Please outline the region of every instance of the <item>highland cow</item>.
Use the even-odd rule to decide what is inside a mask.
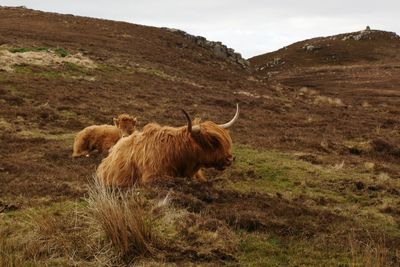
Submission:
[[[73,147],[73,152],[72,157],[79,157],[84,156],[88,157],[92,152],[96,150],[101,153],[108,151],[112,146],[116,144],[118,140],[122,137],[130,135],[134,132],[137,119],[126,114],[122,114],[113,119],[115,125],[93,125],[85,128],[76,135]]]
[[[219,125],[211,121],[201,122],[197,119],[192,122],[188,114],[183,110],[187,120],[187,126],[177,127],[161,126],[155,123],[151,123],[146,125],[141,132],[136,131],[130,136],[120,139],[116,145],[111,149],[109,155],[102,161],[97,170],[97,176],[100,181],[108,186],[115,186],[124,187],[133,185],[137,182],[142,183],[152,182],[155,179],[169,177],[186,177],[195,178],[201,181],[205,179],[201,172],[201,168],[213,168],[222,170],[231,165],[234,158],[231,151],[232,141],[229,133],[226,129],[233,125],[238,118],[239,114],[239,106],[237,105],[236,113],[232,120],[222,125]]]

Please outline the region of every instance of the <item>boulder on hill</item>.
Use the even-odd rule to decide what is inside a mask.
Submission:
[[[236,64],[240,66],[245,69],[249,68],[250,64],[247,60],[242,57],[240,53],[235,52],[235,49],[229,48],[225,45],[220,42],[209,41],[204,37],[200,36],[196,36],[189,34],[186,32],[178,29],[168,28],[162,28],[171,32],[179,34],[192,41],[197,45],[206,49],[213,51],[214,55],[231,63]]]

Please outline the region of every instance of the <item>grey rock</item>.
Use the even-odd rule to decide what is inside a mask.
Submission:
[[[303,46],[303,49],[307,51],[308,52],[312,52],[318,50],[322,48],[321,46],[311,45],[307,44]]]
[[[242,57],[240,53],[236,53],[233,48],[229,48],[221,42],[217,42],[209,41],[204,37],[191,35],[185,32],[180,30],[167,28],[163,28],[173,33],[182,35],[185,38],[193,42],[197,45],[205,49],[212,51],[216,56],[225,60],[231,63],[236,64],[246,69],[250,67],[250,63]]]

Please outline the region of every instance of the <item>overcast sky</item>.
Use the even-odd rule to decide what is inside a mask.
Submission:
[[[239,52],[246,58],[276,50],[291,43],[313,37],[324,36],[360,30],[369,25],[373,29],[380,29],[400,33],[400,0],[337,0],[333,1],[311,0],[275,0],[271,1],[251,0],[244,1],[234,0],[203,0],[199,1],[181,0],[160,1],[150,0],[113,0],[71,0],[67,1],[53,0],[0,0],[0,6],[25,6],[32,9],[116,20],[154,26],[177,28],[192,34],[203,36],[212,41],[220,41]]]

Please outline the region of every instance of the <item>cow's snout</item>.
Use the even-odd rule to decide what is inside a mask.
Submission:
[[[232,165],[233,161],[234,163],[235,157],[230,156],[226,158],[225,161],[225,165],[228,166]]]

